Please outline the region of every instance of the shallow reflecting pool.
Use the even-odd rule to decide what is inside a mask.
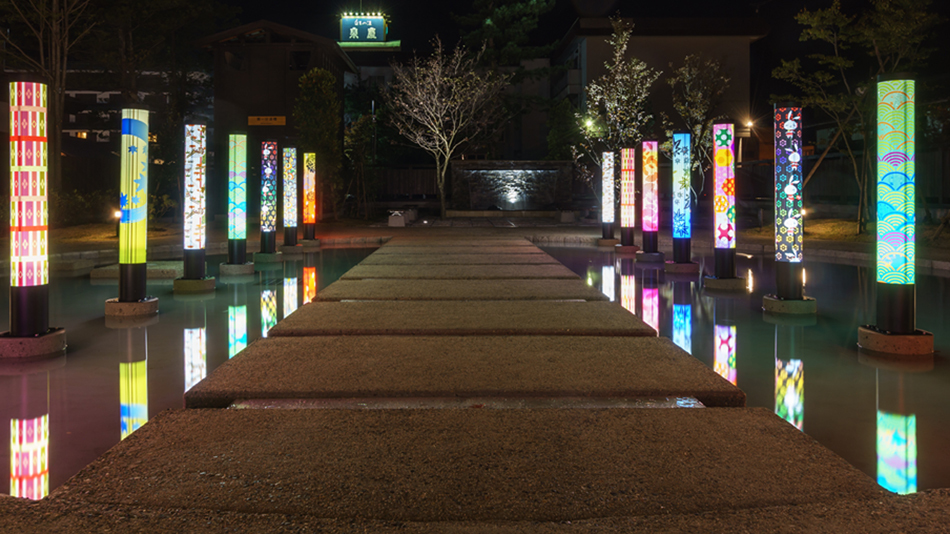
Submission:
[[[171,281],[149,281],[148,294],[159,297],[160,314],[146,325],[135,326],[107,324],[104,318],[104,300],[117,296],[117,281],[99,282],[87,278],[53,278],[50,285],[50,325],[67,328],[68,353],[65,357],[31,366],[0,365],[0,443],[9,445],[7,460],[0,462],[0,480],[10,480],[9,485],[0,485],[0,492],[38,500],[162,410],[183,407],[182,394],[216,367],[265,334],[275,324],[376,249],[336,248],[322,251],[242,278],[218,279],[217,292],[205,298],[174,296]],[[217,276],[217,266],[225,257],[208,257],[209,274]],[[9,325],[7,305],[0,310],[0,325]],[[9,302],[8,286],[0,290],[2,302]]]
[[[762,296],[774,290],[773,261],[767,257],[737,257],[738,272],[751,280],[751,291],[732,297],[710,297],[701,290],[697,278],[667,276],[662,272],[624,261],[611,252],[599,252],[590,248],[550,248],[545,250],[691,354],[746,392],[748,406],[767,407],[877,480],[885,488],[900,493],[950,486],[950,380],[947,356],[950,352],[950,278],[918,274],[917,287],[917,327],[934,333],[937,353],[933,359],[896,361],[858,354],[857,327],[875,321],[874,271],[866,267],[806,261],[806,294],[817,298],[819,311],[814,325],[765,320],[762,310]]]

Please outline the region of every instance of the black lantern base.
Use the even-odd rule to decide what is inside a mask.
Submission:
[[[205,249],[187,249],[183,251],[183,279],[190,280],[198,280],[206,277],[205,256]]]
[[[49,287],[46,283],[38,286],[10,287],[10,335],[14,337],[31,337],[46,334],[49,330]]]
[[[306,240],[311,240],[311,241],[315,239],[315,223],[305,223],[303,226],[303,239]]]
[[[246,254],[246,240],[242,239],[228,239],[228,264],[233,265],[242,265],[247,263]]]
[[[776,285],[776,295],[779,299],[788,300],[803,300],[804,296],[803,289],[803,265],[799,262],[787,262],[775,261]]]
[[[735,248],[724,249],[716,248],[714,251],[714,278],[725,279],[736,278],[735,253]]]
[[[288,246],[293,246],[297,245],[297,227],[284,227],[284,238],[283,245]]]
[[[673,238],[673,261],[676,263],[691,263],[691,238]]]
[[[119,295],[118,302],[138,302],[146,299],[147,267],[147,263],[138,263],[134,264],[119,264]]]
[[[614,230],[612,222],[602,222],[602,239],[614,239]]]
[[[641,251],[645,253],[654,253],[658,252],[658,232],[654,231],[643,231],[642,234],[643,245]]]
[[[630,227],[621,227],[621,246],[634,246],[634,228]]]
[[[276,253],[276,231],[261,231],[261,248],[260,252],[267,254],[272,254]]]
[[[877,323],[875,327],[881,332],[893,334],[913,334],[916,330],[916,284],[891,284],[878,282],[877,287],[877,295],[876,299],[877,305]]]

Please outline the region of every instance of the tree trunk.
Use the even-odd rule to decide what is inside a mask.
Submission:
[[[437,158],[437,183],[439,191],[440,201],[440,213],[443,220],[446,218],[446,204],[444,187],[445,189],[445,177],[448,167],[448,158],[443,162],[439,162]]]

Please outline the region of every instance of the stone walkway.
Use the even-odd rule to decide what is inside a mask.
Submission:
[[[902,498],[885,492],[871,479],[766,409],[746,408],[744,393],[584,283],[524,238],[447,236],[443,239],[396,237],[254,343],[185,394],[185,409],[164,411],[37,504],[0,497],[0,532],[491,532],[890,532],[943,532],[950,519],[950,492],[935,491]]]

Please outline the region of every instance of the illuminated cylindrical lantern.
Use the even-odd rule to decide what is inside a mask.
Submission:
[[[642,208],[642,236],[644,253],[658,253],[659,200],[658,195],[658,158],[656,141],[644,141],[641,146],[643,163]]]
[[[276,253],[277,195],[277,156],[278,150],[276,141],[263,141],[261,151],[261,206],[260,211],[261,253]]]
[[[49,330],[48,315],[48,289],[49,273],[48,256],[47,97],[47,88],[45,84],[29,82],[12,82],[10,86],[10,262],[10,335],[17,337],[30,337],[44,334]]]
[[[147,266],[146,262],[148,199],[148,145],[149,141],[148,118],[148,111],[144,109],[123,109],[122,113],[120,206],[121,214],[119,236],[119,262],[120,266],[119,302],[138,302],[146,298]]]
[[[732,124],[715,124],[713,128],[715,193],[714,198],[714,238],[715,248],[714,253],[715,265],[714,272],[716,278],[736,278],[735,256],[736,232],[734,137],[734,128]]]
[[[602,224],[603,230],[602,237],[605,239],[614,239],[613,225],[615,218],[614,165],[614,152],[604,152],[602,155]]]
[[[916,331],[915,301],[915,82],[906,73],[878,77],[877,94],[877,329],[896,334],[910,334]]]
[[[228,184],[229,188],[228,229],[228,263],[233,265],[246,263],[246,193],[247,189],[246,185],[247,137],[244,133],[229,134]]]
[[[635,149],[621,149],[621,156],[621,246],[634,246],[634,231],[636,224],[636,212],[635,165]]]
[[[316,207],[316,160],[315,153],[304,153],[303,201],[303,208],[304,240],[315,240],[315,228],[317,212]]]
[[[671,152],[672,160],[672,190],[673,194],[672,205],[673,222],[672,226],[674,263],[687,263],[691,262],[691,134],[683,132],[678,132],[673,134],[672,148]]]
[[[297,240],[298,212],[297,209],[297,153],[296,148],[291,147],[283,148],[283,203],[284,245],[297,245]]]
[[[802,177],[802,137],[801,108],[794,104],[775,104],[774,109],[774,159],[775,261],[777,292],[778,298],[799,300],[803,299],[802,262],[803,256]]]
[[[184,223],[184,249],[183,253],[184,279],[203,279],[205,275],[206,219],[206,134],[207,126],[203,124],[185,124],[184,173],[185,190],[183,215]]]

